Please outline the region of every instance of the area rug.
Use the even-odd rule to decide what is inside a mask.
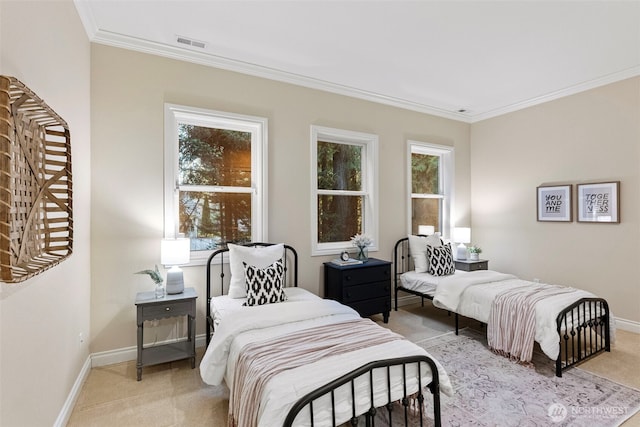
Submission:
[[[576,367],[564,372],[562,378],[555,377],[554,363],[543,354],[534,353],[534,367],[523,366],[491,352],[488,348],[484,336],[467,328],[460,331],[460,336],[450,333],[416,343],[441,362],[451,379],[455,392],[451,398],[441,394],[442,426],[587,426],[591,427],[618,426],[640,409],[640,391],[592,374]]]

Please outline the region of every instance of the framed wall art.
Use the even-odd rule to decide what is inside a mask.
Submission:
[[[572,215],[571,201],[572,191],[572,185],[559,185],[557,186],[541,186],[537,187],[537,220],[543,222],[570,222],[573,220]]]
[[[578,222],[611,223],[620,223],[619,210],[619,193],[620,181],[613,182],[591,183],[577,185]]]

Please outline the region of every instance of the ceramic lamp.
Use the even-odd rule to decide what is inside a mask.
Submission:
[[[470,232],[470,228],[466,227],[455,227],[453,231],[453,241],[460,244],[457,247],[456,259],[461,260],[467,260],[467,248],[464,243],[471,243]]]
[[[430,235],[434,234],[435,231],[435,227],[432,225],[419,225],[418,228],[418,234],[421,235]]]
[[[190,259],[190,239],[186,238],[179,238],[175,239],[163,239],[161,242],[161,263],[165,266],[171,267],[167,272],[166,285],[166,290],[167,294],[176,294],[184,292],[183,272],[180,266],[188,263]]]

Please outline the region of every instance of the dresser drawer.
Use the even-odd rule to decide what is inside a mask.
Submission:
[[[142,312],[143,320],[150,320],[189,314],[193,314],[192,309],[194,305],[192,301],[184,301],[182,302],[175,302],[164,304],[147,305],[143,307]]]
[[[379,281],[385,279],[390,279],[390,266],[384,265],[378,266],[345,270],[341,272],[342,276],[341,280],[344,287],[356,286],[361,284]]]
[[[382,312],[384,323],[388,322],[391,305],[391,262],[371,258],[366,262],[361,264],[342,266],[332,262],[326,262],[324,272],[325,297],[336,300],[353,308],[362,316],[365,317]]]
[[[390,296],[390,282],[387,281],[380,282],[368,283],[363,285],[344,287],[343,289],[342,302],[349,305],[351,302],[380,297]]]
[[[457,270],[468,271],[488,270],[488,260],[484,260],[482,261],[455,261],[455,266]]]
[[[372,299],[351,303],[348,305],[354,309],[363,317],[371,316],[371,315],[379,313],[388,313],[391,309],[391,300],[390,295],[386,297]]]

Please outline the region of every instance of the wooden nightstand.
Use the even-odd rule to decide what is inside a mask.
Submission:
[[[391,262],[370,258],[366,263],[342,266],[329,262],[324,263],[325,297],[336,300],[355,309],[360,315],[364,317],[379,313],[383,314],[383,321],[387,324],[391,307]]]
[[[185,288],[183,293],[172,295],[168,294],[161,298],[156,298],[154,291],[137,293],[135,304],[137,308],[137,381],[141,380],[143,366],[147,366],[189,358],[191,359],[191,369],[195,368],[195,323],[197,294],[193,288]],[[188,328],[187,339],[167,344],[143,347],[144,321],[174,317],[187,316]]]
[[[456,269],[464,271],[468,271],[487,270],[488,268],[488,260],[484,260],[480,259],[481,260],[454,260]]]

